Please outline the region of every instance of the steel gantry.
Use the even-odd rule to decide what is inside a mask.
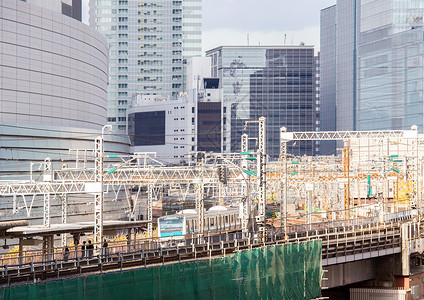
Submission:
[[[116,199],[122,190],[129,200],[133,188],[138,188],[136,203],[143,187],[147,192],[148,237],[152,237],[153,203],[158,194],[158,189],[167,188],[177,190],[180,198],[184,200],[189,195],[194,199],[199,218],[200,234],[204,232],[204,200],[210,197],[218,198],[221,205],[225,199],[237,200],[240,207],[240,216],[243,230],[247,231],[252,209],[250,195],[256,195],[257,205],[257,212],[254,217],[261,240],[265,241],[267,237],[266,225],[266,208],[267,194],[278,195],[280,203],[280,227],[284,223],[284,234],[287,230],[289,192],[295,192],[295,202],[299,205],[303,200],[307,209],[305,220],[311,224],[313,207],[331,211],[351,211],[351,199],[361,198],[363,185],[369,190],[366,197],[370,197],[372,192],[374,198],[384,199],[389,197],[389,181],[396,181],[396,199],[401,194],[399,181],[413,182],[408,196],[420,205],[420,198],[422,186],[420,173],[422,161],[417,130],[399,131],[331,132],[287,132],[282,129],[280,135],[280,157],[277,163],[266,163],[266,120],[263,116],[259,120],[246,122],[258,124],[258,150],[254,152],[248,150],[249,137],[243,133],[241,153],[218,154],[214,153],[202,153],[201,159],[192,165],[172,167],[160,164],[154,157],[146,153],[138,153],[131,156],[105,155],[103,135],[95,139],[94,166],[84,163],[77,157],[74,168],[66,166],[55,170],[50,159],[45,160],[41,176],[35,180],[21,181],[0,182],[0,197],[13,197],[13,213],[20,209],[18,204],[22,200],[28,216],[30,216],[34,201],[42,197],[43,201],[43,225],[50,226],[50,199],[61,199],[62,223],[67,223],[68,196],[75,194],[94,195],[94,241],[98,243],[102,242],[103,230],[103,206],[106,195],[115,195]],[[294,157],[287,154],[287,142],[305,140],[343,140],[345,148],[344,157]],[[377,150],[366,155],[361,150],[357,153],[352,150],[355,146],[360,148],[363,140],[371,141]],[[390,147],[401,147],[402,140],[407,140],[405,155],[396,159],[391,157]],[[130,217],[134,218],[135,205],[132,200],[127,202],[130,207]],[[66,236],[62,236],[62,243],[66,244]],[[255,160],[257,173],[253,172]]]
[[[94,188],[96,189],[95,193],[95,203],[94,212],[95,216],[94,235],[94,244],[98,245],[102,242],[103,234],[103,202],[104,198],[103,187],[104,189],[103,182],[104,175],[103,172],[103,163],[104,147],[104,143],[103,136],[98,136],[95,141],[95,173]]]
[[[258,195],[257,199],[258,203],[258,212],[256,216],[256,222],[258,226],[259,234],[262,241],[266,241],[266,182],[266,117],[261,117],[256,121],[245,121],[245,130],[249,123],[258,123],[258,143],[257,164],[258,176],[257,185]]]
[[[410,130],[400,131],[354,131],[332,132],[287,132],[282,128],[280,133],[281,151],[279,166],[280,178],[288,178],[284,182],[289,185],[289,189],[297,189],[299,197],[304,193],[306,198],[310,198],[311,193],[306,191],[308,186],[312,187],[312,198],[314,206],[323,209],[335,209],[335,204],[342,204],[339,199],[343,199],[342,205],[338,206],[340,210],[345,211],[348,215],[351,211],[353,194],[357,199],[375,197],[379,195],[381,203],[386,203],[389,196],[389,184],[393,177],[398,181],[402,172],[396,168],[403,170],[405,180],[413,182],[414,190],[412,196],[420,203],[416,194],[420,192],[421,181],[419,169],[420,168],[419,139],[416,126]],[[343,156],[339,160],[331,161],[326,157],[312,157],[298,158],[291,161],[286,155],[287,142],[297,140],[342,140],[344,144]],[[269,183],[272,189],[278,189],[268,174]],[[323,197],[328,197],[329,202],[325,203],[319,199]],[[341,193],[336,192],[341,184]],[[363,192],[366,185],[367,192]]]
[[[62,222],[66,223],[67,215],[68,195],[75,194],[83,194],[94,195],[94,217],[95,221],[94,234],[95,243],[101,242],[103,234],[103,210],[104,194],[112,192],[117,196],[120,190],[124,190],[128,198],[129,196],[127,190],[136,186],[141,187],[147,187],[148,195],[147,212],[149,221],[153,220],[152,205],[153,207],[154,189],[159,186],[177,187],[182,195],[187,194],[190,190],[195,191],[199,215],[204,215],[204,195],[205,189],[212,191],[219,191],[219,195],[223,198],[238,199],[245,202],[247,190],[240,187],[246,180],[238,163],[241,159],[240,155],[210,155],[205,161],[194,166],[169,167],[158,165],[139,164],[139,155],[129,156],[120,163],[107,163],[103,160],[113,156],[104,155],[103,138],[99,136],[95,141],[95,161],[94,168],[83,167],[79,168],[63,168],[54,170],[51,161],[47,160],[40,180],[18,181],[4,182],[0,183],[0,197],[13,197],[13,206],[17,211],[17,204],[22,198],[29,217],[32,207],[37,196],[44,196],[44,225],[48,226],[50,222],[50,194],[61,200]],[[226,180],[225,187],[220,186],[218,170],[219,166],[225,166]],[[152,237],[152,223],[148,227],[148,235]],[[32,197],[31,202],[27,202],[28,197]],[[62,243],[66,243],[65,236]],[[242,224],[248,224],[244,220]]]

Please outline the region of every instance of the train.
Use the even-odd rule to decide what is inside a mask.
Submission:
[[[199,233],[199,219],[198,212],[193,209],[187,209],[178,212],[172,215],[163,216],[158,219],[158,236],[163,240],[172,239],[174,240],[183,239],[185,235]],[[205,212],[204,217],[204,234],[236,231],[241,229],[241,222],[239,208],[228,208],[224,206],[214,206]]]

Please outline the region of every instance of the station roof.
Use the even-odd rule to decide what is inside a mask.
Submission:
[[[34,237],[39,237],[67,233],[71,234],[80,233],[88,233],[94,231],[94,222],[76,222],[78,223],[55,224],[51,224],[48,228],[42,225],[20,226],[9,228],[6,232],[6,238]],[[112,221],[108,220],[103,222],[103,230],[114,230],[134,228],[139,228],[148,223],[148,221]]]

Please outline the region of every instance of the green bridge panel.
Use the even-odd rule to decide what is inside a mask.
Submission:
[[[278,245],[250,250],[245,250],[224,258],[168,265],[92,276],[80,277],[76,279],[61,280],[40,284],[19,286],[0,290],[0,299],[42,299],[47,300],[56,299],[65,300],[88,299],[92,300],[111,299],[121,299],[125,300],[138,299],[240,299],[265,299],[310,299],[320,296],[321,268],[321,256],[322,246],[321,241],[312,241],[306,243],[296,244]]]

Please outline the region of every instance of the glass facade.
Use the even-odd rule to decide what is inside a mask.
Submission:
[[[418,125],[420,132],[423,126],[423,32],[424,1],[413,0],[339,0],[334,8],[328,8],[322,11],[321,17],[321,50],[322,58],[331,64],[330,58],[334,58],[334,67],[328,67],[326,73],[323,60],[323,73],[321,87],[323,107],[332,105],[334,99],[331,94],[335,88],[336,125],[334,129],[341,130],[391,130],[409,129],[413,125]],[[323,124],[332,122],[331,116],[322,115]],[[330,73],[334,68],[336,75],[334,79]]]
[[[360,29],[358,44],[358,91],[357,120],[359,129],[364,130],[393,129],[409,129],[413,125],[417,125],[421,131],[423,127],[423,24],[424,2],[420,1],[380,0],[376,1],[361,1],[361,14],[359,19]]]
[[[336,6],[331,6],[321,11],[320,36],[320,119],[320,131],[332,131],[336,130],[336,47],[336,26],[335,22],[336,14]],[[320,141],[320,155],[330,155],[335,153],[336,145],[335,141]]]
[[[125,131],[126,127],[126,111],[132,96],[136,93],[144,95],[160,95],[175,98],[180,93],[185,91],[185,61],[188,56],[201,56],[202,0],[192,0],[188,1],[176,0],[152,0],[148,1],[124,0],[95,0],[90,2],[90,24],[103,34],[108,41],[110,49],[108,97],[108,123],[116,125],[118,130]]]
[[[198,102],[197,111],[198,111],[197,118],[197,151],[204,151],[221,152],[221,102]]]
[[[128,134],[130,137],[132,147],[133,146],[142,146],[161,145],[165,145],[165,111],[154,111],[150,112],[145,112],[133,113],[128,115]]]
[[[267,117],[267,153],[272,161],[278,159],[280,151],[279,133],[282,126],[286,126],[288,131],[315,131],[317,123],[316,116],[316,96],[314,49],[308,46],[290,47],[226,47],[214,48],[206,53],[212,58],[212,77],[219,77],[222,83],[223,93],[223,112],[224,123],[223,133],[226,146],[226,151],[239,152],[245,121],[250,120],[257,120],[262,116]],[[314,147],[312,142],[297,142],[295,146],[290,142],[288,152],[296,155],[313,155]],[[253,127],[247,133],[252,137],[257,137],[257,128]]]

